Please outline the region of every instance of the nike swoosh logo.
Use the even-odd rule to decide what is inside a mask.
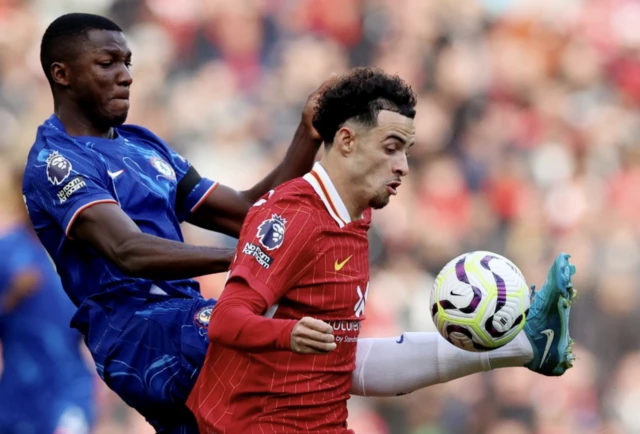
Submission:
[[[542,356],[541,361],[539,368],[541,368],[544,363],[545,362],[555,335],[553,330],[551,329],[547,329],[540,332],[547,337],[547,341],[546,344],[545,349]]]
[[[115,172],[107,171],[108,175],[113,179],[114,179],[121,175],[126,170],[122,169],[120,170]]]
[[[336,259],[336,261],[334,265],[335,271],[340,271],[351,258],[353,256],[351,255],[343,261],[339,263]]]
[[[451,292],[450,294],[453,296],[463,296],[463,294],[459,294],[452,291]]]
[[[402,334],[399,339],[399,340],[396,341],[396,343],[401,344],[404,340],[404,334]]]

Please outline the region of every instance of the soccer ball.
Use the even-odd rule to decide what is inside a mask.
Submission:
[[[492,350],[501,347],[513,339],[524,327],[530,303],[530,290],[521,272],[516,265],[503,256],[488,251],[475,251],[458,256],[447,264],[436,277],[431,295],[433,320],[440,334],[450,342],[462,349],[475,352]]]

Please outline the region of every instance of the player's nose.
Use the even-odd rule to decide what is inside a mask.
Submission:
[[[124,65],[119,69],[116,79],[118,85],[128,87],[132,85],[133,79],[132,75],[129,69],[129,68]]]
[[[400,154],[402,154],[399,159],[394,162],[393,172],[396,176],[402,177],[406,176],[409,172],[409,167],[408,162],[407,155],[403,153]]]

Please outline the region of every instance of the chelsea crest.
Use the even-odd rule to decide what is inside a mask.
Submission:
[[[195,313],[194,318],[195,323],[199,326],[204,328],[208,327],[210,320],[213,306],[205,306],[200,309]]]
[[[164,177],[171,180],[175,180],[176,176],[175,172],[171,166],[167,162],[160,158],[156,157],[151,157],[150,162],[153,167]]]

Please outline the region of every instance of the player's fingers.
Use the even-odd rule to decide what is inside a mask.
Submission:
[[[333,334],[333,328],[327,323],[323,321],[310,317],[305,317],[300,320],[301,324],[312,330],[319,331],[317,332],[328,334]]]
[[[298,336],[313,340],[319,342],[330,343],[334,342],[335,339],[333,335],[334,334],[322,333],[304,326],[299,328],[296,332]]]
[[[316,350],[312,348],[304,346],[298,346],[295,348],[293,348],[293,351],[299,354],[324,354],[328,353],[326,351],[322,351]]]
[[[324,81],[321,85],[310,94],[309,99],[316,99],[339,80],[340,76],[336,73],[332,73],[329,78]]]
[[[318,90],[320,92],[324,91],[338,81],[340,77],[337,73],[332,73],[329,78],[324,81],[320,86]]]
[[[330,352],[336,348],[336,344],[334,343],[319,342],[306,338],[300,337],[296,339],[296,344],[297,342],[299,348],[303,349],[312,350],[316,350],[317,352],[324,353]]]
[[[296,337],[294,337],[291,341],[291,349],[296,353],[304,354],[308,354],[312,352],[316,352],[318,350],[314,350],[302,344],[300,338]]]

